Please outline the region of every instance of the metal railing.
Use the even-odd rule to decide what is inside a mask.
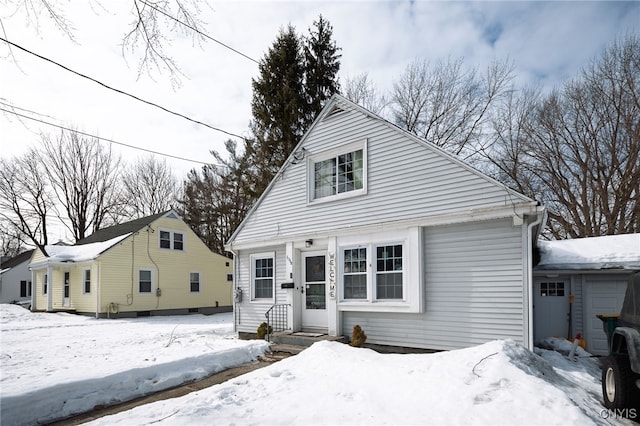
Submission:
[[[269,342],[271,334],[284,331],[289,329],[288,324],[288,318],[289,304],[276,304],[271,306],[265,314],[267,321],[267,331],[266,338]]]

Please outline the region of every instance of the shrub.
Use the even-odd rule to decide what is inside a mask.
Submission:
[[[268,326],[266,322],[262,322],[259,326],[257,330],[257,338],[260,339],[264,339],[267,334],[271,334],[272,332],[272,327]],[[268,333],[267,330],[267,326],[268,328]]]
[[[354,347],[361,347],[365,344],[367,337],[363,330],[362,329],[359,325],[354,325],[350,345]]]

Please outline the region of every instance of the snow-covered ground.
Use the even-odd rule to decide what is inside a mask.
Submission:
[[[433,354],[382,354],[337,343],[321,342],[295,356],[220,384],[182,397],[149,404],[92,422],[100,425],[176,424],[388,424],[545,425],[634,424],[606,411],[601,403],[598,361],[579,349],[575,362],[553,349],[537,349],[535,354],[511,341],[496,341],[467,349]],[[171,385],[253,359],[267,349],[263,341],[237,341],[233,336],[231,315],[157,317],[128,320],[101,320],[62,314],[33,314],[16,306],[0,305],[1,345],[1,425],[28,424],[65,415],[81,407],[89,409],[98,404],[106,404]],[[545,347],[568,351],[570,343],[557,339],[547,339]]]
[[[232,329],[232,314],[173,316],[110,320],[60,313],[32,313],[16,305],[2,304],[0,308],[0,422],[1,426],[30,425],[90,410],[99,405],[108,405],[167,388],[254,360],[269,348],[265,341],[244,341],[236,339]]]

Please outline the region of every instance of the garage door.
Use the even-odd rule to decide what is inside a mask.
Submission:
[[[593,354],[598,355],[606,355],[608,351],[606,334],[604,333],[602,321],[596,317],[601,314],[615,314],[620,312],[623,302],[627,284],[628,276],[609,276],[607,277],[587,277],[584,289],[584,299],[585,303],[584,318],[584,326],[586,345],[586,349]]]

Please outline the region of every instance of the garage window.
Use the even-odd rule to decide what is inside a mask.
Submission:
[[[564,282],[542,282],[540,285],[540,290],[541,296],[564,296],[565,294],[564,286]]]

